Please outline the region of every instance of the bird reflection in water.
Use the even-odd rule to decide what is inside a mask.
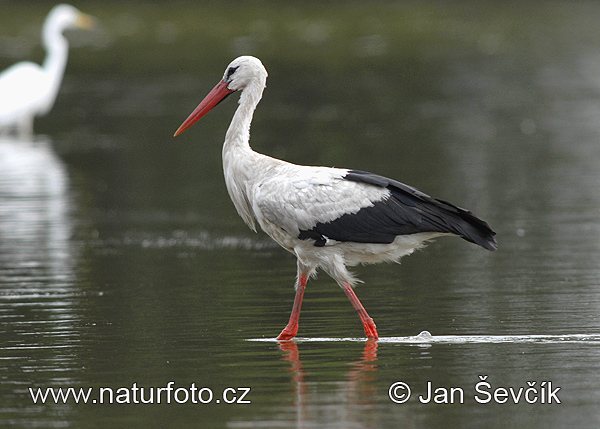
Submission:
[[[347,422],[349,427],[361,419],[359,415],[364,410],[365,406],[374,405],[376,396],[376,388],[374,384],[377,367],[377,354],[378,344],[376,340],[369,339],[365,342],[362,356],[359,360],[348,363],[348,370],[345,375],[345,380],[326,384],[335,386],[335,390],[319,388],[325,383],[307,380],[307,373],[304,369],[297,343],[293,341],[279,341],[279,349],[286,354],[282,355],[281,361],[290,362],[291,381],[295,386],[295,401],[297,427],[312,427],[311,423],[317,415],[322,419],[324,413],[330,416],[336,427],[344,427],[344,422]],[[335,412],[331,408],[331,403],[336,403]]]
[[[41,366],[47,371],[54,366],[65,368],[76,355],[72,352],[67,359],[63,353],[71,342],[77,343],[79,335],[77,325],[74,321],[79,320],[74,307],[80,292],[74,282],[75,278],[74,267],[76,257],[71,240],[73,228],[71,197],[67,172],[63,163],[53,150],[51,140],[39,137],[34,140],[20,140],[0,138],[0,290],[0,324],[6,332],[3,342],[0,346],[0,354],[5,353],[4,347],[12,346],[24,351],[22,356],[13,357],[27,362],[32,371]],[[57,349],[56,359],[47,349],[49,345]],[[24,380],[31,384],[33,380]]]

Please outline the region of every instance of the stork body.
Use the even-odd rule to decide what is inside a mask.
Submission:
[[[411,187],[384,177],[360,171],[336,168],[297,165],[257,153],[249,145],[249,132],[253,113],[262,96],[266,83],[267,73],[261,62],[254,57],[244,56],[236,59],[228,67],[222,80],[200,104],[177,131],[175,136],[188,128],[228,95],[235,91],[241,91],[239,104],[225,138],[223,149],[223,165],[227,189],[237,211],[251,229],[256,231],[255,222],[274,240],[297,257],[296,295],[289,323],[277,338],[281,340],[292,339],[297,333],[300,310],[307,280],[320,268],[333,278],[344,291],[357,311],[368,338],[378,339],[376,326],[354,293],[353,288],[358,280],[348,271],[347,266],[397,260],[423,246],[426,241],[442,235],[454,234],[490,250],[497,249],[494,233],[487,224],[468,211],[429,196]]]
[[[21,137],[30,136],[33,132],[33,121],[35,116],[42,116],[48,113],[52,107],[59,91],[68,57],[68,42],[61,32],[68,28],[90,28],[93,24],[93,18],[80,12],[73,6],[62,4],[54,7],[49,13],[44,23],[42,31],[42,40],[47,53],[46,57],[42,65],[30,62],[17,63],[0,73],[0,131],[6,132],[7,130],[16,129]]]

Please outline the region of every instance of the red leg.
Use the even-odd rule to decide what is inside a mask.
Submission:
[[[377,331],[376,326],[373,320],[368,314],[354,292],[353,288],[348,284],[344,284],[343,288],[345,292],[353,306],[356,310],[363,324],[365,332],[368,338],[376,340],[379,338]]]
[[[296,336],[298,329],[298,325],[304,293],[306,285],[308,278],[308,276],[304,274],[300,274],[298,278],[298,284],[292,311],[288,324],[286,326],[276,339],[281,340],[289,340]]]

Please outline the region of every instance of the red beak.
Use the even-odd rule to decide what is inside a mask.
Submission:
[[[227,96],[234,91],[227,87],[228,83],[222,80],[210,92],[175,132],[174,136],[177,136],[190,127],[207,113]]]

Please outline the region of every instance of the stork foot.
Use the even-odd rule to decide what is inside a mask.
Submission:
[[[376,326],[373,320],[368,314],[354,292],[350,284],[346,283],[341,285],[346,294],[350,300],[353,306],[357,312],[364,327],[365,333],[369,339],[378,340],[378,335],[377,331]]]
[[[295,337],[298,331],[298,326],[303,297],[306,285],[309,276],[301,270],[299,264],[298,281],[296,289],[296,293],[291,315],[288,323],[286,326],[276,339],[279,340],[289,340]]]
[[[287,326],[284,329],[279,335],[276,340],[287,341],[285,340],[290,340],[296,336],[298,328],[297,324],[295,327],[291,327]]]
[[[367,316],[365,319],[361,319],[363,323],[366,336],[370,339],[377,340],[379,339],[377,329],[373,319]]]

